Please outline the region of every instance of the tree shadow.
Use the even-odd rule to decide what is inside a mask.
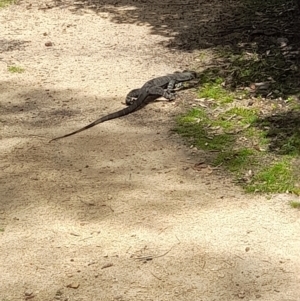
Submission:
[[[132,194],[132,198],[135,198],[135,191],[148,186],[149,182],[131,180],[131,173],[128,175],[128,162],[137,160],[143,167],[139,152],[133,152],[132,147],[137,141],[150,140],[151,132],[141,130],[144,124],[136,124],[136,116],[128,116],[119,121],[120,125],[105,123],[81,135],[76,135],[71,138],[57,142],[48,143],[51,138],[67,133],[86,125],[101,116],[112,112],[106,109],[107,97],[97,105],[99,112],[95,113],[94,107],[87,109],[83,112],[79,109],[72,106],[64,106],[65,102],[77,94],[75,90],[71,97],[69,90],[33,88],[27,87],[13,90],[15,82],[0,82],[2,93],[9,93],[9,97],[0,105],[1,143],[2,172],[0,176],[0,204],[2,209],[21,208],[30,202],[32,198],[58,203],[64,208],[69,205],[70,195],[75,197],[79,200],[88,198],[94,205],[79,201],[73,207],[75,214],[87,216],[91,211],[95,219],[111,214],[111,209],[105,206],[107,199],[107,190],[112,195],[119,191],[118,197],[123,194]],[[162,166],[169,166],[177,159],[166,157],[161,157]],[[126,143],[122,143],[122,153],[118,149],[121,145],[115,142],[124,140],[124,131],[126,127]],[[159,207],[162,202],[150,199]],[[87,178],[93,181],[93,188],[90,187],[90,182]],[[89,114],[92,116],[89,121],[85,121]],[[58,128],[61,133],[54,133]],[[52,179],[47,179],[50,173]],[[91,97],[90,102],[95,100]],[[138,198],[137,204],[141,203]],[[50,196],[48,190],[52,191]],[[170,210],[174,210],[173,206]]]
[[[123,1],[113,0],[99,0],[65,1],[55,1],[51,8],[57,7],[66,8],[77,14],[82,14],[92,11],[102,18],[108,18],[111,22],[118,23],[134,24],[140,26],[148,26],[151,34],[168,38],[160,43],[171,51],[179,51],[190,52],[209,49],[214,52],[213,66],[208,66],[206,61],[198,66],[210,73],[212,71],[226,79],[228,89],[248,86],[252,83],[266,83],[263,90],[254,88],[256,94],[274,97],[285,96],[300,93],[300,61],[299,57],[300,41],[300,24],[299,13],[295,1],[271,0],[262,2],[257,0],[241,1],[188,1],[161,1],[127,0]]]
[[[0,52],[6,52],[18,50],[24,50],[26,47],[30,42],[31,41],[20,40],[16,40],[0,39]]]
[[[300,112],[295,110],[291,110],[286,112],[274,114],[261,118],[256,121],[255,125],[267,132],[266,136],[269,140],[269,151],[281,155],[300,155]]]

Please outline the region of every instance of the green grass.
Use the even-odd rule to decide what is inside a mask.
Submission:
[[[224,111],[223,113],[219,114],[218,118],[212,121],[213,126],[218,126],[222,127],[225,131],[229,131],[235,129],[241,128],[245,128],[253,123],[257,120],[258,116],[257,114],[258,114],[256,110],[248,109],[240,107],[234,107],[232,108]]]
[[[0,232],[4,232],[4,228],[0,228]]]
[[[266,149],[268,149],[268,147],[270,143],[270,138],[268,136],[267,132],[263,130],[261,130],[257,128],[253,127],[252,129],[247,130],[247,135],[251,136],[252,134],[252,137],[256,137],[257,141],[261,148]]]
[[[233,137],[230,135],[225,133],[215,134],[210,133],[210,127],[211,123],[209,118],[203,109],[194,109],[190,110],[187,114],[178,118],[177,123],[178,125],[175,130],[183,136],[183,137],[192,138],[193,143],[199,148],[207,150],[216,150],[220,151],[227,147],[231,144]]]
[[[235,138],[232,134],[232,130],[244,131],[242,130],[251,125],[257,118],[257,114],[256,110],[234,107],[220,114],[215,118],[213,118],[206,113],[204,109],[201,108],[193,109],[178,118],[177,123],[176,131],[182,135],[182,136],[191,138],[196,146],[202,149],[218,151],[222,151],[231,147],[235,140]]]
[[[256,120],[257,114],[255,110],[234,107],[220,114],[215,118],[213,118],[206,113],[204,109],[200,108],[191,110],[177,119],[177,126],[175,130],[184,137],[188,138],[191,143],[197,147],[204,150],[213,151],[215,156],[211,163],[215,166],[221,165],[227,168],[231,172],[236,172],[240,174],[246,170],[249,165],[255,161],[255,151],[249,148],[243,147],[239,149],[235,149],[237,136],[225,132],[227,131],[238,128],[245,125],[249,125]],[[237,122],[236,118],[240,119]]]
[[[208,122],[209,118],[207,114],[204,109],[193,109],[183,115],[177,120],[181,123],[200,123],[204,122],[205,124]]]
[[[290,192],[295,192],[295,180],[292,173],[291,158],[285,157],[281,161],[274,163],[269,166],[265,167],[254,176],[252,180],[251,184],[247,185],[246,190],[248,192],[265,192],[269,193]]]
[[[25,72],[25,69],[21,67],[13,65],[12,66],[8,66],[8,71],[12,73],[21,73]]]
[[[216,66],[205,70],[200,82],[205,83],[203,90],[203,97],[220,98],[224,98],[225,102],[229,102],[232,97],[232,93],[227,93],[227,97],[222,87],[215,85],[218,78],[223,78],[226,83],[227,88],[233,89],[248,87],[254,83],[268,82],[268,88],[254,91],[256,95],[268,95],[271,91],[271,97],[282,97],[290,101],[299,91],[298,79],[300,73],[300,69],[295,67],[289,62],[280,49],[273,45],[264,51],[255,44],[249,45],[245,50],[243,46],[232,47],[224,46],[215,49],[215,56],[219,62],[221,61],[220,67]],[[249,93],[249,91],[245,90],[244,93]]]
[[[291,201],[290,203],[291,207],[296,209],[300,209],[300,202],[298,201]]]
[[[280,150],[280,153],[284,155],[299,155],[300,153],[300,138],[299,133],[295,133],[288,137],[285,142],[282,146]]]
[[[285,47],[274,41],[273,35],[259,34],[267,28],[277,36],[283,28],[293,39],[296,32],[287,27],[277,28],[268,28],[268,24],[279,24],[289,25],[291,16],[287,12],[289,7],[293,8],[292,1],[275,0],[271,1],[247,0],[243,3],[243,9],[239,18],[237,18],[236,28],[232,42],[220,47],[210,48],[209,58],[202,52],[199,56],[199,61],[203,61],[202,66],[206,68],[199,73],[200,88],[197,92],[198,98],[204,98],[203,107],[191,110],[177,119],[176,131],[186,138],[188,142],[203,150],[202,154],[209,165],[219,166],[230,173],[249,192],[259,192],[266,193],[287,192],[300,193],[300,172],[297,167],[300,163],[300,106],[298,100],[300,96],[298,58],[292,47],[287,57]],[[230,30],[224,30],[228,35],[227,39],[231,39]],[[255,12],[263,12],[262,17]],[[206,99],[216,100],[211,102]]]
[[[254,154],[256,153],[251,149],[245,148],[241,148],[243,149],[223,152],[219,153],[213,162],[213,165],[217,166],[221,165],[225,167],[230,171],[232,172],[236,172],[240,175],[242,171],[244,171],[253,164],[253,163],[255,159]]]
[[[222,118],[226,118],[225,119],[232,116],[237,116],[238,118],[238,122],[239,122],[244,125],[252,124],[253,123],[257,120],[258,116],[257,110],[253,109],[249,109],[242,107],[234,107],[224,112]]]
[[[199,98],[207,98],[216,100],[220,102],[221,103],[231,103],[234,99],[233,94],[230,93],[225,89],[222,86],[223,79],[221,78],[217,78],[212,82],[207,82],[203,84],[198,93]]]
[[[282,192],[289,192],[298,193],[295,183],[296,177],[292,167],[292,160],[297,153],[291,151],[298,147],[299,140],[292,136],[283,146],[282,152],[288,148],[289,156],[285,155],[270,155],[269,151],[270,139],[267,134],[268,132],[267,122],[264,129],[256,127],[259,113],[256,108],[234,107],[227,109],[223,103],[223,110],[218,110],[219,113],[215,113],[214,110],[210,113],[203,108],[195,108],[189,111],[185,114],[177,118],[177,126],[175,130],[184,137],[192,144],[200,149],[210,151],[210,164],[217,166],[221,166],[233,174],[233,177],[240,181],[250,171],[250,176],[246,177],[246,181],[241,181],[241,184],[247,192],[273,193]]]
[[[17,1],[13,0],[0,0],[0,8],[2,8],[11,4],[13,4]]]

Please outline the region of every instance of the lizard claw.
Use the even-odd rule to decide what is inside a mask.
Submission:
[[[178,90],[184,87],[184,85],[181,81],[180,83],[175,84],[175,89]]]
[[[131,98],[126,98],[126,105],[128,105],[128,106],[133,104],[137,99],[136,97],[129,97]]]

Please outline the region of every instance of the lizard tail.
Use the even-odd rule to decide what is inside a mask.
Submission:
[[[68,137],[83,131],[88,129],[96,125],[101,122],[101,118],[97,120],[82,128],[78,130],[72,132],[68,134],[54,138],[49,141],[49,143],[53,141],[58,140],[63,138]]]
[[[49,141],[49,143],[53,141],[57,140],[74,135],[78,133],[88,129],[100,123],[124,116],[129,114],[135,111],[138,107],[142,105],[144,101],[147,97],[147,93],[146,92],[141,94],[135,102],[131,105],[123,109],[113,113],[107,115],[102,117],[82,128],[65,135],[54,138]]]

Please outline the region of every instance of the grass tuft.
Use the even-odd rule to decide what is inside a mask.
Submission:
[[[13,66],[8,66],[8,71],[12,73],[21,73],[25,72],[25,69],[24,68],[12,65]]]
[[[242,16],[236,20],[234,36],[229,28],[224,29],[224,33],[229,42],[210,49],[210,57],[200,54],[199,61],[203,61],[204,70],[199,73],[199,80],[200,86],[198,93],[201,108],[192,110],[178,118],[176,130],[199,148],[207,151],[202,153],[208,164],[219,165],[233,174],[241,185],[249,192],[291,192],[300,193],[300,172],[298,167],[300,163],[300,106],[299,102],[300,96],[299,80],[300,76],[299,60],[294,25],[297,30],[299,25],[294,22],[294,1],[275,0],[271,1],[247,0],[244,4]],[[288,39],[280,39],[282,31],[289,35]],[[280,24],[280,27],[270,27],[269,24]],[[270,35],[266,34],[267,27]],[[257,11],[264,13],[257,15]]]
[[[291,201],[290,203],[291,207],[296,209],[300,209],[300,202],[298,201]]]
[[[225,166],[228,170],[232,172],[236,172],[240,173],[248,168],[251,162],[253,165],[254,157],[254,152],[252,149],[244,148],[239,150],[233,151],[228,151],[220,153],[217,156],[213,163],[213,165],[217,166],[220,165]]]
[[[288,138],[277,153],[270,155],[270,148],[272,141],[270,135],[270,121],[264,120],[259,126],[259,109],[237,106],[228,108],[228,105],[220,104],[217,110],[213,109],[210,111],[204,108],[194,108],[178,118],[177,123],[176,131],[188,140],[199,149],[210,151],[209,159],[211,164],[215,166],[221,166],[231,172],[237,180],[247,192],[273,193],[282,192],[289,192],[298,193],[296,185],[297,176],[291,162],[294,156],[298,155],[300,144],[300,140],[297,135]],[[281,157],[277,156],[280,152]]]
[[[229,146],[232,142],[233,137],[229,134],[223,133],[216,134],[212,134],[210,130],[211,123],[209,117],[203,109],[199,108],[190,110],[187,114],[182,116],[177,119],[178,126],[174,129],[184,137],[191,138],[194,144],[199,148],[207,150],[214,150],[220,151],[224,149]]]
[[[198,96],[201,98],[207,98],[216,100],[220,102],[221,103],[231,103],[234,99],[233,94],[229,93],[227,90],[222,87],[223,79],[221,78],[217,78],[212,82],[207,82],[203,84],[199,91]]]
[[[270,193],[289,192],[294,192],[294,188],[295,182],[294,178],[292,174],[292,170],[290,161],[288,158],[284,158],[284,159],[269,166],[264,168],[253,177],[251,184],[247,185],[246,190],[248,192],[266,192]]]
[[[0,0],[0,8],[2,8],[11,4],[13,4],[17,1],[13,0]]]

